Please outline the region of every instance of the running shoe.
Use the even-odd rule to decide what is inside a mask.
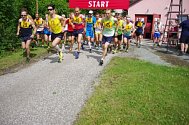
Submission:
[[[138,48],[141,48],[141,44],[140,45],[139,43]]]
[[[92,49],[89,49],[89,53],[92,53]]]
[[[75,55],[75,59],[78,59],[79,57],[79,52],[75,52],[74,55]]]
[[[28,57],[26,57],[26,62],[29,63],[30,62],[30,58]]]
[[[63,54],[60,50],[59,52],[59,62],[61,63],[63,59]]]
[[[47,47],[47,51],[49,54],[50,50],[50,46]]]
[[[117,52],[117,50],[112,50],[112,54],[118,53]]]
[[[123,45],[123,49],[127,48],[125,47],[127,46]]]
[[[178,55],[179,56],[183,56],[184,54],[184,52],[180,51]]]
[[[104,65],[103,64],[103,60],[101,59],[99,63],[100,66]]]
[[[157,47],[157,43],[155,43],[154,42],[153,47]]]
[[[23,52],[23,57],[26,57],[27,55],[26,49],[24,49]]]
[[[81,47],[83,51],[84,49],[84,44],[82,42]]]

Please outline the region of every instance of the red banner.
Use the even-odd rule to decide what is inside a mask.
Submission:
[[[69,7],[72,8],[78,7],[84,9],[128,9],[129,5],[129,0],[69,0]]]

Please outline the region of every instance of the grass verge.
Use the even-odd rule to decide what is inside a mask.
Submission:
[[[87,101],[85,106],[79,115],[75,123],[77,125],[115,125],[138,124],[177,124],[184,125],[189,124],[189,72],[189,68],[175,67],[169,67],[157,65],[135,59],[115,57],[110,63],[104,71],[99,85],[96,87],[95,91],[89,100]]]
[[[0,75],[4,74],[6,72],[10,72],[8,71],[20,65],[25,64],[26,64],[26,57],[23,57],[23,53],[22,50],[18,50],[17,52],[11,53],[9,55],[1,57],[0,60]],[[41,48],[40,47],[36,48],[32,48],[31,51],[31,55],[30,53],[31,58],[31,62],[33,62],[33,59],[36,59],[47,54],[47,50],[45,48]]]

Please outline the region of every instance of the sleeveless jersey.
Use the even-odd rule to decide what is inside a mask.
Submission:
[[[106,18],[102,19],[103,26],[104,26],[102,34],[105,36],[109,37],[114,35],[115,31],[115,25],[114,27],[115,23],[114,18],[112,17],[109,19]]]
[[[73,31],[72,24],[71,26],[72,20],[71,19],[67,19],[66,22],[66,23],[68,26],[68,31],[72,32]]]
[[[32,21],[31,20],[27,18],[28,19],[24,20],[21,18],[20,20],[19,18],[20,32],[20,36],[23,37],[29,36],[32,35]]]
[[[41,18],[37,19],[34,20],[34,21],[37,28],[38,28],[37,31],[42,31],[44,27],[43,26],[43,19]]]
[[[135,25],[137,27],[136,31],[141,32],[143,31],[143,25],[144,25],[142,21],[137,21]]]
[[[131,36],[131,32],[133,27],[133,24],[131,23],[127,23],[129,24],[125,24],[124,29],[124,34],[128,36]]]
[[[93,26],[96,22],[96,18],[94,17],[88,18],[87,16],[86,20],[87,26],[86,27],[87,29],[85,30],[93,30]]]
[[[77,30],[85,28],[84,27],[83,23],[83,19],[82,15],[78,15],[80,16],[74,16],[73,21],[74,26],[75,24],[75,28],[73,29]]]
[[[48,19],[48,23],[52,33],[57,34],[61,33],[62,31],[62,27],[60,19],[59,20],[60,16],[59,15],[55,15],[55,18],[51,18],[49,15]]]
[[[122,30],[124,21],[123,20],[119,20],[117,24],[118,28],[118,35],[121,35],[122,34]]]
[[[97,32],[101,31],[102,27],[101,24],[101,20],[103,19],[99,18],[100,19],[96,20],[96,25],[95,32]]]

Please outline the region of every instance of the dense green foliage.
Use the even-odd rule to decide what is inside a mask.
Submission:
[[[1,0],[0,3],[0,55],[1,55],[7,51],[13,51],[20,47],[21,44],[19,39],[16,35],[17,25],[18,20],[20,17],[20,12],[21,8],[27,8],[29,13],[32,17],[34,17],[36,12],[36,1],[38,1],[38,11],[41,17],[42,15],[43,19],[45,17],[45,13],[47,13],[47,5],[51,3],[55,4],[57,13],[61,15],[64,14],[65,14],[67,17],[70,11],[71,11],[68,6],[68,0]],[[89,11],[87,10],[82,10],[82,13],[86,13]],[[103,10],[97,10],[99,13],[103,13]],[[130,1],[132,2],[134,0]]]
[[[36,12],[36,1],[34,0],[1,0],[0,3],[0,55],[1,55],[7,51],[13,51],[20,47],[21,45],[19,38],[17,38],[16,33],[18,20],[20,17],[20,12],[21,8],[27,8],[29,13],[32,17],[34,17]],[[51,3],[55,4],[56,8],[58,14],[64,14],[68,15],[69,10],[67,0],[38,0],[39,11],[38,11],[41,16],[44,17],[47,12],[47,5]]]

